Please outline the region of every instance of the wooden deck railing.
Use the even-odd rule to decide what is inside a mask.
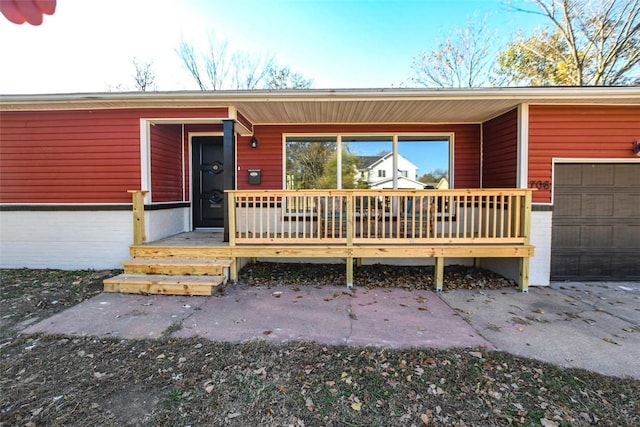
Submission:
[[[369,244],[414,244],[418,243],[441,244],[529,244],[531,201],[531,189],[463,189],[459,190],[293,190],[229,191],[229,228],[231,244],[319,244],[338,245]]]

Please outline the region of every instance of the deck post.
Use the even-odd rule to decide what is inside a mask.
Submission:
[[[354,223],[355,212],[354,195],[352,191],[351,191],[346,194],[346,239],[347,251],[351,254],[352,252],[349,248],[353,247],[354,231],[355,230]],[[348,256],[346,259],[346,286],[350,289],[354,287],[354,260],[352,256]]]
[[[440,292],[443,290],[444,274],[444,257],[435,257],[435,277],[436,291]]]
[[[146,240],[145,225],[144,198],[148,191],[140,190],[128,190],[126,191],[132,195],[133,223],[133,244],[138,245],[142,244]]]
[[[354,278],[354,261],[353,257],[347,257],[346,260],[346,286],[350,289],[354,287],[353,281],[354,282],[353,276]]]
[[[236,201],[234,192],[228,190],[226,191],[227,203],[228,233],[228,240],[230,248],[236,246]],[[233,262],[229,267],[229,280],[234,283],[236,283],[238,278],[238,262],[237,257],[233,256],[232,258]]]
[[[527,190],[522,200],[521,213],[522,217],[520,222],[521,224],[521,235],[524,237],[526,246],[530,244],[531,228],[531,214],[532,194],[532,190]],[[519,263],[519,287],[522,293],[528,293],[529,279],[529,267],[530,261],[529,257],[521,257]]]

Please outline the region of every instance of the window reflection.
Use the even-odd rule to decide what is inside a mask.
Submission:
[[[397,153],[393,150],[394,145],[392,136],[343,136],[319,137],[310,136],[296,137],[287,137],[285,147],[286,162],[285,169],[285,189],[329,189],[342,188],[349,189],[358,188],[383,189],[398,188],[403,189],[450,188],[450,142],[448,137],[418,136],[398,136]]]

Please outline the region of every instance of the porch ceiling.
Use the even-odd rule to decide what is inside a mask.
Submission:
[[[371,89],[251,91],[175,92],[27,95],[5,95],[0,98],[0,111],[89,109],[152,108],[181,108],[233,106],[254,124],[397,123],[476,123],[485,121],[513,108],[522,103],[533,104],[633,105],[640,105],[640,87],[590,87],[538,88],[432,89]]]

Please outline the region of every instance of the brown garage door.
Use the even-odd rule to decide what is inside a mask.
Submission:
[[[556,164],[554,176],[554,200],[551,260],[551,280],[640,280],[640,163],[618,164],[599,164]]]

